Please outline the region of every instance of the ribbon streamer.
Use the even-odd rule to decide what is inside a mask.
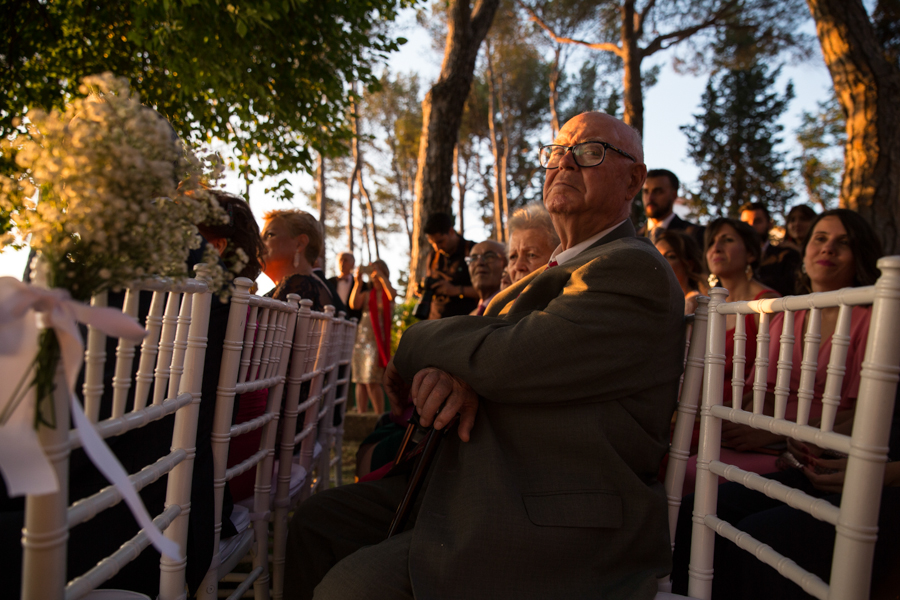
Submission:
[[[36,354],[38,326],[54,329],[59,344],[73,420],[87,455],[99,470],[119,491],[141,528],[145,530],[155,549],[174,560],[181,560],[179,544],[166,538],[154,524],[121,464],[86,417],[73,391],[83,361],[84,346],[77,322],[91,326],[110,336],[140,341],[146,332],[134,319],[115,308],[89,306],[72,300],[65,290],[50,290],[29,285],[11,277],[0,277],[0,372],[6,376],[27,372]],[[36,401],[32,389],[26,400],[20,403],[0,427],[0,467],[11,496],[54,493],[60,488],[53,468],[44,454],[32,425]],[[31,310],[37,314],[38,320],[25,318]],[[67,423],[57,422],[57,427],[67,427]],[[1,411],[11,399],[0,406]]]

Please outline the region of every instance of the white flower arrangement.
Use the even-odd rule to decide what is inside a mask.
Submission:
[[[98,291],[124,286],[147,275],[188,276],[186,262],[189,251],[201,245],[196,223],[229,217],[202,185],[219,174],[222,166],[192,153],[178,138],[167,120],[141,103],[137,94],[132,92],[127,80],[108,73],[85,78],[80,90],[84,97],[75,99],[62,110],[28,112],[28,133],[3,142],[3,152],[13,158],[20,171],[12,177],[0,177],[0,215],[10,215],[14,229],[0,237],[0,247],[30,243],[44,269],[48,286],[67,289],[74,299],[85,300]],[[207,262],[217,265],[209,254]]]
[[[155,111],[142,105],[126,79],[106,73],[84,78],[79,96],[62,110],[27,112],[27,132],[2,141],[2,152],[20,169],[13,175],[0,175],[0,220],[0,247],[30,245],[35,252],[35,282],[40,286],[65,289],[74,300],[86,301],[94,294],[109,289],[121,288],[150,275],[186,278],[188,253],[202,244],[196,225],[202,222],[228,221],[228,216],[205,186],[222,171],[221,161],[213,155],[199,157],[184,145],[168,122]],[[55,417],[41,409],[51,394],[60,349],[53,329],[44,329],[41,336],[33,383],[37,389],[36,428],[41,423],[55,428]],[[209,264],[213,291],[230,281],[214,250],[205,253],[202,262]],[[14,395],[12,407],[21,399]]]

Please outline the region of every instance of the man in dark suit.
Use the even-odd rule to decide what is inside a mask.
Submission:
[[[678,177],[670,171],[665,169],[654,169],[649,171],[642,189],[642,197],[647,221],[637,233],[647,237],[655,242],[659,233],[665,230],[685,231],[696,240],[702,250],[704,246],[704,234],[705,228],[681,219],[673,210],[680,184]]]
[[[748,203],[741,207],[741,220],[751,226],[756,232],[759,237],[761,248],[761,258],[758,262],[756,269],[755,276],[760,282],[773,289],[783,296],[796,294],[796,277],[801,261],[799,252],[786,246],[775,245],[771,243],[769,233],[772,226],[772,222],[768,208],[763,202]]]
[[[288,547],[286,598],[309,598],[319,578],[325,577],[314,592],[318,598],[607,598],[652,599],[657,591],[657,579],[671,570],[665,495],[657,479],[659,464],[666,451],[683,357],[683,294],[668,264],[646,239],[637,238],[629,218],[631,200],[641,188],[646,173],[639,135],[621,121],[601,113],[584,113],[567,122],[554,144],[541,149],[541,164],[547,171],[543,198],[561,241],[550,263],[497,294],[483,317],[461,316],[417,323],[407,330],[384,376],[394,411],[413,401],[424,425],[442,429],[459,413],[459,427],[445,437],[410,528],[384,542],[386,530],[406,483],[402,476],[317,493],[301,505],[292,522]]]
[[[352,253],[348,252],[342,252],[337,256],[338,268],[338,275],[327,279],[326,282],[332,292],[345,306],[348,320],[355,317],[358,321],[361,317],[361,310],[354,310],[349,308],[349,299],[354,283],[354,278],[353,274],[355,265],[355,259]]]

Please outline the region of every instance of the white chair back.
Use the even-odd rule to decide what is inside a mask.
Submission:
[[[752,554],[817,598],[834,600],[868,597],[887,447],[900,364],[900,256],[882,258],[878,263],[882,274],[876,285],[780,299],[725,303],[726,289],[712,289],[701,418],[701,436],[694,510],[688,592],[691,597],[709,599],[712,590],[714,540],[716,532]],[[840,507],[719,460],[722,420],[747,425],[849,455]],[[715,515],[719,476],[763,493],[837,527],[830,580],[829,584]],[[873,304],[851,436],[833,432],[850,337],[850,317],[853,306]],[[744,352],[743,318],[737,317],[732,406],[723,406],[726,315],[760,314],[752,411],[742,409],[744,366],[738,359]],[[821,309],[837,307],[839,311],[827,373],[820,426],[808,425],[820,338]],[[794,311],[808,310],[796,420],[785,419],[794,335]],[[784,312],[784,325],[780,345],[773,417],[763,413],[769,355],[769,314]]]
[[[179,544],[183,557],[186,549],[188,516],[203,364],[205,355],[210,305],[206,282],[195,280],[180,282],[154,278],[126,290],[123,311],[137,318],[140,291],[152,292],[151,310],[146,320],[147,335],[142,342],[132,407],[127,406],[136,343],[121,339],[116,350],[111,415],[100,420],[101,400],[105,388],[106,336],[90,327],[88,332],[83,392],[85,413],[102,438],[118,436],[174,413],[175,424],[170,453],[129,476],[138,491],[168,474],[165,511],[151,517],[167,538]],[[68,531],[122,501],[121,495],[112,485],[69,506],[68,489],[70,452],[82,444],[77,431],[61,425],[71,422],[67,399],[58,394],[54,404],[58,428],[41,427],[39,437],[57,471],[61,488],[59,493],[26,498],[23,565],[22,598],[61,599],[74,600],[81,598],[115,575],[123,566],[137,557],[150,543],[143,530],[87,572],[66,584]],[[185,559],[176,562],[163,557],[160,578],[160,599],[185,597]],[[108,301],[106,292],[92,298],[91,305],[104,307]],[[152,400],[148,397],[151,386],[154,391]]]
[[[316,436],[313,454],[313,466],[315,473],[309,492],[314,493],[329,488],[329,480],[334,427],[333,422],[333,407],[337,360],[336,346],[337,330],[333,306],[326,306],[323,313],[313,315],[313,319],[321,322],[321,337],[315,367],[317,375],[312,381],[309,397],[317,396],[321,399],[315,417],[317,421]]]
[[[249,291],[252,282],[245,278],[237,278],[234,283],[218,386],[212,436],[215,500],[215,542],[212,563],[197,596],[203,598],[218,598],[218,584],[255,545],[253,568],[231,597],[239,598],[252,584],[256,600],[266,600],[269,594],[268,545],[268,525],[270,510],[270,496],[277,425],[286,378],[287,365],[297,320],[297,296],[289,294],[287,302],[251,295]],[[227,481],[254,468],[256,476],[250,516],[251,525],[238,531],[237,535],[226,541],[221,540],[224,489]],[[232,425],[235,395],[268,389],[266,408],[262,415],[243,423]],[[227,468],[228,450],[232,438],[262,428],[259,450],[231,468]],[[242,509],[235,505],[236,514]]]
[[[281,435],[278,473],[273,522],[273,598],[280,600],[283,596],[283,589],[288,523],[288,515],[297,503],[309,496],[318,484],[319,479],[314,458],[321,407],[325,404],[323,396],[323,382],[326,374],[327,348],[331,321],[326,313],[310,311],[312,300],[302,300],[294,340]],[[304,414],[302,426],[298,432],[297,422],[299,414]],[[304,398],[301,392],[305,389],[307,393]]]
[[[334,385],[332,393],[334,397],[332,410],[334,417],[332,423],[337,422],[332,431],[332,447],[334,456],[330,460],[329,468],[334,477],[335,485],[339,486],[343,484],[342,474],[343,468],[342,453],[344,426],[350,379],[350,364],[355,338],[356,320],[347,320],[342,312],[337,315],[335,323],[335,350],[338,354],[338,360],[334,377]]]
[[[674,429],[670,445],[664,483],[668,505],[668,518],[671,544],[673,549],[675,544],[675,530],[682,497],[682,491],[688,460],[694,424],[697,412],[702,384],[704,355],[706,346],[708,297],[700,295],[695,313],[685,318],[686,332],[685,361],[684,371],[682,375]],[[671,579],[667,576],[659,580],[658,587],[661,592],[669,592],[671,588]]]

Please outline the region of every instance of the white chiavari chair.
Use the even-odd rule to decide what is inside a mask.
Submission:
[[[682,498],[682,488],[685,476],[702,384],[705,349],[706,350],[708,297],[700,296],[694,314],[686,317],[686,341],[685,366],[680,389],[674,429],[670,445],[664,483],[668,505],[668,519],[671,545],[674,550],[675,543],[675,531]],[[667,576],[659,581],[659,590],[665,592],[671,591],[671,582]]]
[[[876,285],[780,299],[726,303],[727,290],[712,289],[701,417],[701,438],[693,519],[688,592],[691,598],[709,599],[712,591],[715,534],[722,535],[819,599],[840,600],[868,598],[888,440],[900,363],[900,256],[882,258],[878,263],[882,274]],[[762,429],[849,456],[840,506],[720,461],[721,421],[726,420]],[[805,512],[836,527],[830,582],[799,567],[794,561],[716,516],[719,477],[734,481]],[[733,406],[723,406],[725,322],[726,314],[761,314],[752,411],[742,409],[743,383],[739,374],[733,376]],[[873,305],[851,436],[833,431],[850,339],[850,317],[854,305]],[[820,310],[833,307],[839,308],[825,387],[820,425],[808,424],[820,340]],[[796,420],[785,418],[794,337],[793,312],[809,309],[803,342],[804,346]],[[785,313],[780,345],[773,417],[763,413],[769,352],[768,315],[779,312]]]
[[[316,376],[311,381],[309,396],[310,400],[314,397],[319,399],[315,412],[306,416],[316,420],[316,437],[312,445],[311,477],[308,494],[316,493],[327,487],[328,471],[330,456],[329,438],[333,425],[327,422],[326,414],[331,412],[329,397],[331,375],[335,365],[333,349],[334,331],[334,308],[327,305],[322,313],[312,313],[312,319],[316,324],[319,332],[318,351],[315,363]]]
[[[332,470],[334,466],[340,462],[340,457],[333,454],[340,454],[340,448],[336,447],[336,437],[337,428],[334,423],[334,415],[336,410],[341,410],[341,407],[336,407],[337,392],[339,387],[339,366],[344,350],[344,333],[345,329],[342,325],[342,320],[335,316],[333,307],[326,307],[325,312],[329,319],[329,333],[326,343],[326,361],[324,365],[323,390],[323,403],[319,412],[318,443],[321,449],[317,457],[318,463],[317,467],[318,473],[317,492],[333,486],[339,476],[335,476]]]
[[[205,282],[193,279],[182,282],[152,278],[125,291],[123,311],[137,318],[141,291],[153,293],[146,322],[147,335],[142,342],[133,395],[130,399],[136,343],[120,339],[115,352],[115,374],[110,382],[103,380],[107,357],[105,335],[89,327],[83,388],[85,413],[103,439],[123,435],[174,413],[174,427],[169,454],[129,475],[138,492],[168,474],[164,512],[150,516],[166,537],[179,545],[183,560],[176,561],[163,557],[161,562],[159,599],[185,598],[185,573],[188,518],[202,376],[211,299]],[[41,429],[41,441],[57,471],[61,485],[60,493],[26,497],[21,599],[73,600],[86,597],[144,551],[151,542],[143,530],[90,570],[67,583],[67,553],[85,553],[85,549],[66,545],[70,530],[123,501],[120,492],[112,485],[69,505],[68,491],[70,454],[82,444],[78,431],[61,426]],[[68,403],[56,401],[57,424],[70,423]],[[112,406],[101,407],[105,389],[112,387]],[[106,306],[106,292],[91,299],[92,306]]]
[[[273,524],[273,598],[280,600],[283,596],[283,588],[289,512],[317,488],[319,479],[314,458],[321,407],[325,404],[323,391],[331,321],[326,313],[310,311],[311,300],[302,300],[292,355],[281,435]],[[298,431],[297,420],[302,413],[303,421]]]
[[[329,468],[334,477],[335,485],[339,486],[343,484],[342,475],[343,464],[342,459],[342,453],[344,426],[350,379],[350,363],[355,339],[356,323],[345,318],[345,314],[341,312],[337,316],[335,323],[335,350],[338,354],[336,369],[334,377],[335,381],[332,393],[334,397],[333,406],[333,423],[337,421],[332,433],[332,446],[334,455],[330,460]]]
[[[248,552],[253,551],[253,569],[228,598],[239,598],[253,585],[255,599],[263,600],[269,597],[268,543],[268,528],[275,441],[288,363],[297,320],[297,295],[288,295],[288,302],[250,295],[249,290],[252,283],[249,279],[237,278],[234,283],[217,394],[212,437],[215,499],[215,537],[212,563],[198,593],[199,598],[217,598],[220,582]],[[225,485],[233,478],[254,468],[256,474],[251,510],[235,503],[232,519],[238,530],[237,535],[221,540]],[[235,395],[268,389],[265,413],[244,423],[232,425]],[[227,467],[228,451],[232,438],[258,429],[262,429],[259,450],[231,468]]]

